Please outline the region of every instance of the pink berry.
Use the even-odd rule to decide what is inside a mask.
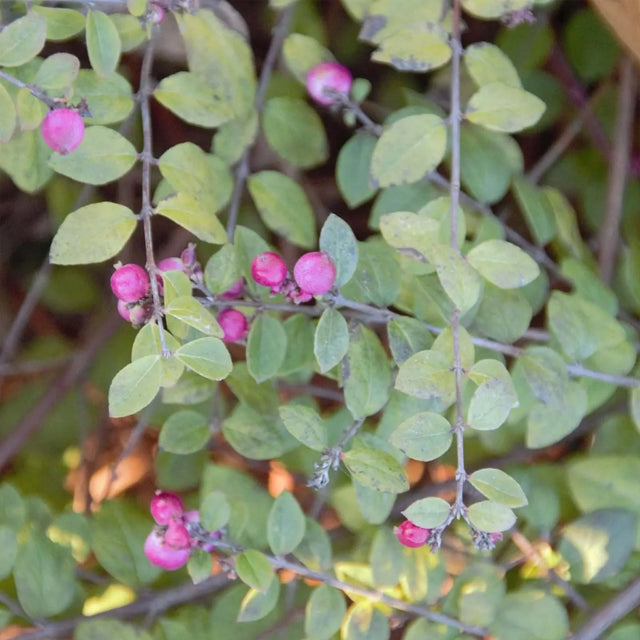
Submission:
[[[127,303],[121,300],[118,300],[117,305],[117,310],[119,314],[125,321],[130,322],[131,320],[131,313]]]
[[[147,272],[141,267],[135,264],[127,264],[117,268],[111,277],[111,287],[113,292],[118,299],[127,302],[136,302],[145,296],[148,290],[150,282]]]
[[[144,552],[149,561],[154,565],[161,567],[166,570],[172,571],[180,568],[186,564],[189,558],[190,552],[190,548],[182,549],[175,549],[165,544],[162,534],[156,531],[152,531],[146,539],[144,545]]]
[[[150,10],[150,19],[151,23],[155,24],[159,24],[163,21],[165,12],[163,7],[159,6],[155,4],[152,4]]]
[[[429,537],[430,533],[430,529],[420,527],[407,520],[399,526],[394,528],[394,532],[398,540],[402,545],[413,548],[421,547],[425,544]]]
[[[246,316],[240,312],[234,309],[225,309],[218,315],[217,320],[224,333],[223,340],[226,342],[235,342],[245,337],[248,330],[248,324]]]
[[[135,304],[130,310],[130,320],[132,324],[136,327],[140,326],[147,322],[150,318],[150,310],[146,307],[139,304]]]
[[[251,265],[251,272],[252,276],[257,283],[266,286],[273,287],[277,287],[285,280],[287,273],[287,268],[283,259],[277,254],[273,252],[263,252],[254,258]]]
[[[302,292],[315,295],[320,295],[328,292],[334,284],[336,277],[336,268],[332,260],[326,253],[320,252],[311,252],[303,255],[297,262],[294,268],[294,276],[295,280]]]
[[[78,147],[83,140],[85,127],[82,117],[75,111],[71,109],[64,108],[51,110],[43,120],[41,130],[44,141],[52,150],[61,154],[65,154],[69,153]]]
[[[307,73],[306,80],[306,86],[309,93],[316,102],[323,105],[330,105],[335,101],[335,97],[331,95],[332,91],[341,94],[348,94],[351,88],[352,82],[352,76],[349,70],[342,65],[336,62],[324,62],[315,66]]]
[[[243,292],[244,288],[244,280],[241,276],[229,289],[222,293],[220,297],[223,299],[235,299],[241,296]]]
[[[492,532],[489,534],[492,543],[495,544],[503,540],[503,536],[502,532]]]
[[[178,271],[183,271],[185,266],[181,258],[175,257],[171,257],[160,260],[157,264],[157,268],[163,272],[175,270]]]
[[[164,536],[165,544],[175,549],[183,549],[191,547],[191,541],[189,532],[182,522],[173,521],[173,520],[168,523],[167,529]]]
[[[181,499],[177,494],[170,492],[164,492],[158,491],[151,501],[150,507],[151,515],[158,524],[167,524],[183,515],[184,511],[183,503]]]

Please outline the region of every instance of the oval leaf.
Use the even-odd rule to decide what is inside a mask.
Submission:
[[[121,43],[118,30],[107,14],[93,10],[88,13],[86,21],[86,29],[87,51],[92,68],[101,76],[106,76],[115,71],[119,61],[121,52]]]
[[[264,554],[254,549],[250,549],[241,553],[237,556],[235,568],[239,578],[250,587],[258,591],[265,592],[268,588],[274,578],[274,571],[272,565]]]
[[[486,468],[474,472],[469,478],[470,483],[487,498],[511,508],[526,506],[528,502],[527,498],[523,490],[516,480],[501,470],[492,468]]]
[[[325,222],[321,230],[319,243],[321,251],[326,252],[335,264],[337,273],[335,283],[335,287],[340,287],[348,282],[356,270],[358,259],[358,248],[356,239],[349,224],[341,218],[332,213]]]
[[[210,429],[205,416],[195,410],[182,410],[173,414],[164,422],[159,437],[159,446],[162,450],[177,454],[185,454],[194,453],[205,447],[211,435]]]
[[[397,447],[410,458],[422,461],[434,460],[444,454],[449,448],[453,439],[451,424],[440,414],[429,412],[422,412],[411,417],[403,422],[394,430],[389,439],[391,443]]]
[[[214,244],[224,244],[227,239],[225,230],[213,211],[207,210],[199,197],[186,193],[179,193],[161,201],[154,212],[171,220],[192,233],[201,240]]]
[[[109,413],[111,417],[124,417],[135,413],[147,406],[151,403],[160,387],[162,369],[160,356],[151,355],[137,359],[118,372],[111,383],[109,391]]]
[[[249,373],[258,383],[275,376],[284,360],[287,343],[287,336],[281,322],[270,316],[263,315],[253,321],[247,341],[247,362]]]
[[[211,380],[222,380],[231,372],[233,365],[228,351],[222,341],[213,337],[207,337],[188,342],[175,352],[175,357],[197,374]]]
[[[294,550],[303,539],[306,525],[305,517],[296,499],[287,491],[283,491],[276,499],[271,507],[267,523],[267,539],[274,554],[283,555]]]
[[[402,512],[405,517],[413,523],[421,527],[428,528],[432,528],[440,526],[447,518],[450,512],[450,504],[441,498],[435,497],[429,497],[414,502],[406,509]]]
[[[314,340],[314,353],[319,366],[321,373],[325,373],[341,362],[347,352],[349,344],[349,333],[347,323],[342,314],[330,306],[322,314],[319,320],[315,331]]]
[[[532,258],[519,248],[508,242],[500,240],[489,240],[474,247],[467,255],[468,262],[485,278],[497,287],[504,289],[512,289],[525,286],[537,278],[540,272],[538,265]]]
[[[42,49],[45,43],[47,27],[45,18],[33,11],[29,11],[27,15],[12,22],[0,31],[0,66],[9,67],[21,66],[35,57]]]
[[[409,484],[403,468],[393,456],[385,451],[367,448],[354,448],[344,454],[342,460],[352,476],[354,481],[361,485],[380,492],[395,493],[400,493],[408,490]]]
[[[327,429],[322,419],[313,408],[300,405],[289,405],[280,407],[279,412],[281,418],[288,431],[300,442],[308,447],[317,451],[322,451],[327,445]]]
[[[515,514],[507,507],[499,503],[487,500],[476,503],[472,505],[468,508],[468,516],[473,526],[481,531],[488,532],[501,532],[509,529],[515,524],[516,520]]]
[[[208,309],[204,308],[200,302],[191,296],[179,296],[171,301],[171,302],[165,309],[165,314],[179,320],[205,334],[216,337],[223,337],[223,332],[215,318]]]

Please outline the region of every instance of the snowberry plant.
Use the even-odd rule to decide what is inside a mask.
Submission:
[[[225,0],[37,0],[0,4],[0,185],[12,204],[1,211],[3,266],[17,267],[4,280],[2,319],[16,311],[0,352],[0,471],[0,622],[20,638],[268,638],[323,640],[453,639],[546,640],[640,638],[640,625],[631,612],[639,603],[640,380],[637,375],[640,238],[636,219],[640,198],[634,133],[636,70],[599,18],[583,3],[542,0],[278,0],[232,3]],[[32,274],[45,243],[49,255]]]

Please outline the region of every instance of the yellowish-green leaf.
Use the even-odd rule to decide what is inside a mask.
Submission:
[[[465,10],[476,17],[488,19],[495,19],[516,11],[530,7],[531,0],[462,0],[462,5]]]
[[[538,265],[532,258],[519,248],[508,242],[500,240],[489,240],[474,247],[467,255],[467,260],[480,274],[494,285],[504,289],[511,289],[525,286],[538,277],[540,271]]]
[[[448,43],[446,31],[436,24],[422,24],[418,23],[409,28],[402,29],[383,39],[378,48],[372,55],[372,60],[390,65],[401,71],[424,72],[440,67],[448,62],[451,56],[451,48]]]
[[[122,417],[134,414],[150,404],[159,390],[162,372],[161,357],[156,355],[152,355],[143,357],[132,362],[117,373],[112,382],[109,391],[109,413],[111,417]]]
[[[8,24],[0,32],[0,66],[9,67],[15,67],[23,65],[35,57],[42,49],[45,43],[47,26],[45,17],[31,10],[27,15]]]
[[[472,473],[468,481],[479,491],[489,499],[504,505],[510,508],[514,508],[526,506],[528,502],[527,498],[523,490],[516,480],[501,470],[492,468],[485,468]]]
[[[405,517],[418,526],[425,528],[431,528],[439,526],[446,520],[449,515],[450,509],[450,504],[441,498],[435,497],[430,497],[415,501],[406,509],[402,512]]]
[[[485,42],[481,42],[470,45],[464,52],[464,62],[468,72],[478,87],[495,82],[499,82],[512,87],[522,87],[521,82],[518,74],[511,60],[495,45]]]
[[[316,40],[310,36],[298,33],[291,33],[285,40],[283,46],[283,54],[285,62],[287,66],[300,82],[305,83],[308,70],[321,63],[335,60],[333,54]]]
[[[479,299],[481,292],[481,281],[479,275],[460,254],[450,247],[443,245],[434,245],[429,256],[431,261],[435,263],[439,280],[444,290],[459,310],[463,313],[469,310]]]
[[[120,251],[131,235],[137,224],[137,219],[130,209],[122,205],[110,202],[103,202],[85,206],[69,214],[63,222],[53,240],[50,251],[50,259],[53,264],[84,264],[104,261],[114,256]]]
[[[91,116],[86,118],[86,124],[110,124],[120,122],[126,118],[133,108],[134,102],[132,88],[129,82],[122,76],[116,73],[112,73],[107,77],[101,77],[91,69],[81,69],[74,84],[73,101],[79,101],[83,99],[87,101]]]
[[[416,182],[435,169],[443,158],[446,148],[447,135],[444,123],[438,116],[427,114],[405,117],[386,128],[377,143],[372,156],[371,170],[372,178],[382,187]]]
[[[492,130],[507,132],[517,132],[532,126],[539,120],[546,108],[544,102],[535,95],[517,87],[510,86],[501,82],[494,82],[483,86],[470,98],[465,114],[469,121]]]
[[[213,337],[205,337],[186,343],[175,352],[175,357],[197,374],[210,380],[222,380],[230,373],[233,367],[230,355],[223,342],[217,338]]]
[[[91,65],[98,75],[107,76],[116,70],[121,55],[121,43],[118,31],[108,15],[100,11],[90,10],[87,16],[86,28],[87,50]]]
[[[0,84],[0,142],[6,142],[11,138],[15,128],[17,115],[16,108],[12,99],[8,92],[3,85]]]
[[[488,500],[475,503],[468,508],[468,515],[472,525],[481,531],[488,532],[498,532],[510,529],[516,523],[516,516],[507,506]]]
[[[43,16],[46,20],[46,39],[52,41],[61,41],[66,40],[80,33],[85,28],[85,16],[77,10],[66,8],[56,7],[34,6],[33,11]]]
[[[169,219],[186,229],[202,240],[214,244],[224,244],[227,238],[225,230],[213,211],[206,209],[201,201],[197,196],[186,193],[179,193],[161,201],[156,208],[156,213]]]
[[[37,73],[34,80],[35,84],[48,93],[66,92],[70,90],[72,85],[78,74],[80,66],[80,62],[76,56],[66,53],[56,53],[48,57],[44,60]]]
[[[165,309],[165,313],[195,328],[204,334],[220,338],[223,336],[223,332],[212,313],[204,308],[200,302],[191,296],[181,296],[174,299]]]

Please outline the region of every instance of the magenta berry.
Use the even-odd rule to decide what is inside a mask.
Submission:
[[[503,536],[502,532],[491,532],[489,535],[492,543],[495,544],[503,540]]]
[[[241,296],[243,292],[244,288],[244,280],[241,276],[229,289],[222,293],[220,297],[223,299],[235,299]]]
[[[111,277],[111,287],[113,292],[118,299],[127,302],[136,302],[145,296],[150,284],[147,272],[141,266],[134,264],[127,264],[116,268]]]
[[[178,569],[182,567],[187,563],[190,553],[190,549],[174,549],[167,545],[161,533],[153,530],[146,539],[144,545],[144,552],[149,561],[154,565],[170,571]]]
[[[422,547],[427,541],[430,534],[430,529],[420,527],[407,520],[398,526],[394,528],[394,532],[398,540],[402,545],[413,548]]]
[[[131,313],[127,303],[121,300],[118,300],[117,305],[117,310],[119,314],[125,321],[130,322],[131,320]]]
[[[158,491],[151,501],[150,507],[151,515],[157,523],[163,525],[168,524],[172,521],[177,519],[182,516],[184,512],[184,508],[182,500],[177,494],[170,492],[164,492]]]
[[[47,114],[42,123],[41,130],[42,136],[45,142],[52,150],[61,154],[66,154],[71,152],[79,146],[83,139],[85,128],[83,119],[77,112],[71,109],[64,108],[62,109],[54,109]]]
[[[175,270],[178,271],[184,271],[185,266],[181,258],[175,257],[171,257],[160,260],[157,264],[157,268],[163,272]]]
[[[165,544],[174,549],[188,549],[191,545],[191,540],[189,532],[183,523],[171,520],[168,524],[164,538]]]
[[[159,24],[163,21],[165,13],[164,8],[160,6],[155,4],[151,4],[150,8],[149,17],[151,24]]]
[[[336,267],[328,254],[321,252],[311,252],[303,255],[297,262],[294,268],[294,276],[295,280],[302,292],[315,295],[320,295],[328,292],[334,284],[336,277]]]
[[[251,265],[251,273],[254,280],[259,284],[271,287],[277,287],[285,280],[287,273],[287,268],[283,259],[277,254],[273,252],[263,252],[254,258]]]
[[[348,94],[351,88],[352,82],[352,76],[349,70],[342,65],[336,62],[324,62],[315,66],[307,73],[306,80],[306,86],[309,93],[316,102],[323,105],[330,105],[335,101],[335,97],[330,93]]]
[[[226,342],[234,342],[244,338],[248,330],[248,324],[246,316],[240,312],[234,309],[225,309],[218,315],[217,320],[224,333],[223,340]]]

